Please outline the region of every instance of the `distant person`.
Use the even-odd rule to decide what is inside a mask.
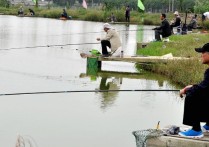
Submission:
[[[165,38],[170,36],[171,34],[171,32],[170,25],[166,18],[166,14],[162,13],[160,17],[161,21],[162,19],[161,26],[159,27],[157,27],[152,30],[155,30],[155,41],[161,41],[161,39],[160,35],[162,35],[162,38]]]
[[[112,13],[110,17],[111,22],[116,22],[116,18],[114,14]]]
[[[184,107],[183,124],[186,125],[192,126],[192,128],[186,131],[180,132],[179,133],[180,136],[182,136],[190,138],[201,138],[205,135],[203,133],[204,131],[209,132],[209,116],[208,112],[209,106],[209,68],[207,68],[204,74],[204,78],[203,79],[199,84],[189,85],[184,88],[180,90],[180,95],[182,98],[183,94],[186,94],[185,103],[184,102]],[[207,64],[209,67],[209,43],[207,43],[201,48],[196,48],[195,51],[199,53],[201,53],[202,64]],[[201,130],[200,122],[206,122],[206,123]]]
[[[109,23],[105,23],[103,26],[104,31],[106,32],[106,36],[103,38],[97,38],[97,41],[101,41],[102,51],[102,55],[103,57],[107,57],[110,56],[108,52],[107,47],[109,47],[110,48],[112,53],[115,53],[118,48],[121,47],[121,42],[118,32],[114,29],[113,29]]]
[[[126,8],[125,12],[125,16],[126,22],[130,22],[130,9],[129,4]]]
[[[188,31],[192,31],[192,29],[196,29],[197,27],[197,18],[195,17],[197,17],[196,13],[193,17],[192,15],[192,18],[190,22],[187,27],[188,27]]]
[[[35,12],[31,9],[29,7],[29,15],[34,16],[35,14]]]
[[[67,19],[68,17],[68,15],[65,9],[63,9],[63,14],[62,12],[61,17],[63,17]]]
[[[174,34],[173,31],[173,27],[177,27],[178,30],[178,27],[181,27],[181,18],[178,12],[179,11],[175,11],[174,13],[175,17],[175,20],[174,18],[172,22],[171,20],[171,26],[170,24],[172,34]]]
[[[209,12],[206,12],[202,14],[202,21],[206,21],[204,20],[209,19]]]
[[[21,5],[18,11],[18,15],[24,15],[24,10],[22,6]]]

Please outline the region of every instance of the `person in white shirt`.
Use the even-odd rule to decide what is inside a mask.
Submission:
[[[114,53],[120,46],[121,48],[121,41],[119,35],[115,29],[113,29],[109,23],[105,23],[103,26],[105,33],[106,31],[106,36],[103,38],[97,38],[97,41],[101,41],[102,51],[102,55],[105,57],[111,56],[108,54],[107,47],[108,47],[112,50],[110,51]]]
[[[207,17],[208,20],[209,18],[209,12],[204,12],[206,13],[203,13],[202,17],[202,21],[205,21]]]

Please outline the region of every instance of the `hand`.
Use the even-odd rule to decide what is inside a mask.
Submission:
[[[189,85],[184,88],[180,90],[180,97],[182,98],[185,93],[186,95],[186,90],[192,87],[194,85]]]
[[[185,89],[181,89],[180,92],[180,97],[183,98],[183,96],[185,93]]]
[[[100,38],[97,38],[97,41],[100,41]]]

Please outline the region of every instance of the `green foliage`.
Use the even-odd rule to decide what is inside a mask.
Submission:
[[[38,16],[40,16],[48,18],[59,18],[62,12],[60,9],[52,9],[54,10],[48,9],[39,9],[38,13],[37,11],[36,14]]]
[[[8,0],[0,0],[0,6],[3,7],[9,8],[10,6],[10,1]]]
[[[75,0],[53,0],[54,3],[60,6],[64,6],[63,7],[70,4],[71,5],[73,5],[75,2]]]
[[[86,11],[86,15],[83,16],[85,16],[84,19],[84,20],[93,21],[104,21],[103,18],[102,16],[101,18],[102,14],[101,12],[99,13],[97,12],[96,14],[95,11]]]
[[[168,11],[169,5],[170,4],[170,11],[172,7],[172,0],[170,0],[170,2],[169,4],[169,0],[145,0],[144,3],[146,10],[146,11],[157,12],[155,11],[160,12],[164,12],[164,13]],[[193,10],[193,7],[195,3],[195,0],[177,0],[173,1],[174,3],[174,10],[179,10],[177,11],[184,12],[188,9]]]
[[[154,25],[154,22],[153,21],[148,19],[144,19],[144,20],[143,24],[146,25]]]
[[[102,0],[103,6],[104,4],[105,11],[110,11],[115,9],[119,10],[117,9],[122,9],[128,5],[129,5],[131,9],[135,10],[139,9],[137,7],[137,0]]]
[[[114,8],[116,8],[117,4],[118,1],[116,0],[114,1],[110,0],[103,0],[103,4],[104,4],[105,11],[109,11],[113,9]]]
[[[204,29],[207,29],[208,31],[209,27],[209,20],[205,20],[207,21],[204,21],[202,25],[203,25]]]
[[[195,3],[194,9],[196,13],[200,13],[201,14],[205,12],[209,11],[209,1],[207,0],[196,0]]]

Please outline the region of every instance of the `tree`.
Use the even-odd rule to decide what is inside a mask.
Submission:
[[[10,5],[10,1],[8,0],[0,0],[0,6],[3,7],[7,7],[7,9]]]
[[[203,13],[207,11],[209,11],[209,1],[207,0],[196,0],[195,2],[194,11],[197,13]]]

